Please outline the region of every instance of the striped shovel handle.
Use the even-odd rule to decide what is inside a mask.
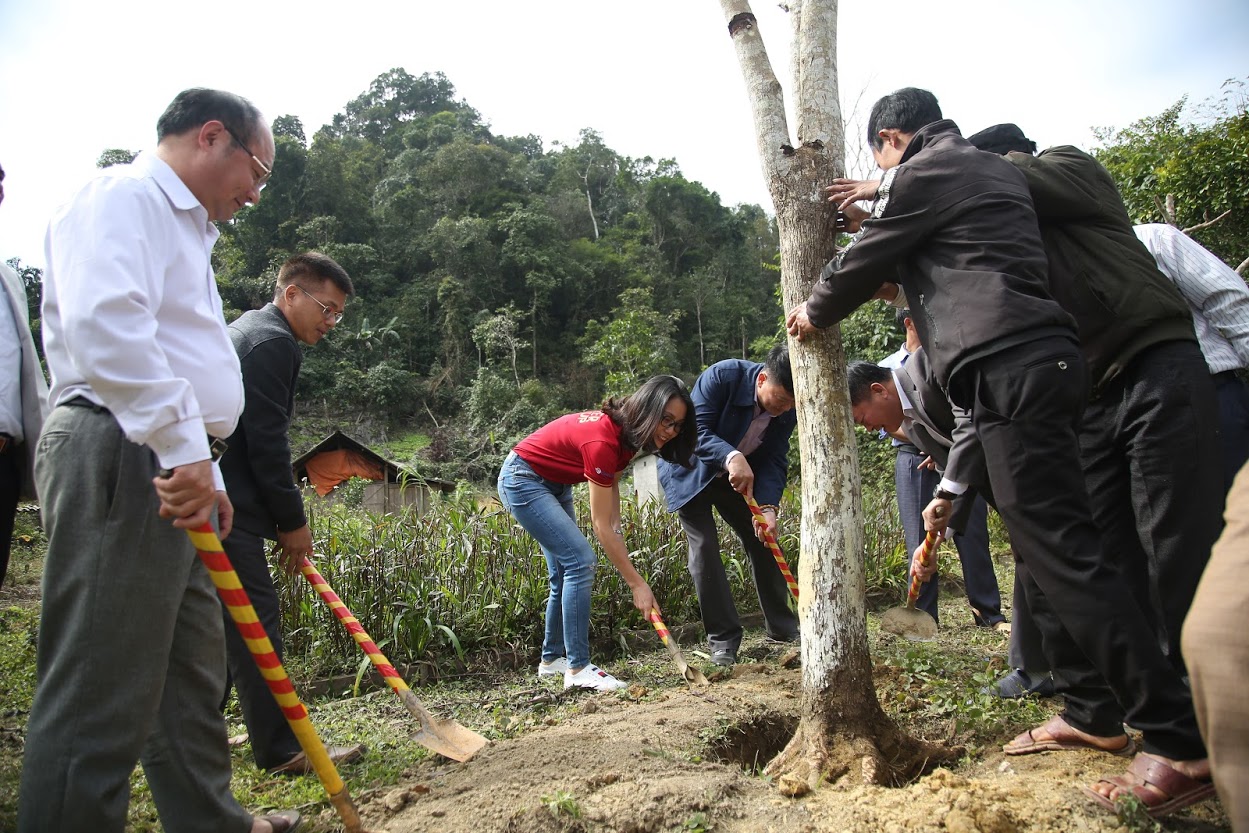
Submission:
[[[346,787],[329,756],[273,647],[212,526],[207,523],[187,532],[200,558],[208,569],[211,579],[297,739],[349,833],[361,833],[363,826]]]
[[[795,600],[799,599],[799,588],[787,562],[775,538],[767,529],[767,522],[762,510],[753,497],[747,496],[746,500],[756,522],[765,532],[765,541],[773,556],[785,580],[787,585]]]
[[[341,599],[332,589],[306,556],[300,560],[300,570],[309,583],[344,626],[390,688],[403,699],[401,692],[409,689],[402,677],[388,660]]]
[[[919,558],[921,567],[926,568],[931,564],[932,556],[939,543],[936,532],[929,530],[926,535],[922,545]],[[913,575],[911,581],[908,592],[907,607],[914,609],[921,587],[925,582],[917,575]]]
[[[349,633],[405,707],[421,723],[421,729],[413,738],[431,750],[457,761],[467,761],[489,743],[486,738],[450,719],[438,719],[426,709],[344,603],[306,556],[300,560],[301,572]]]

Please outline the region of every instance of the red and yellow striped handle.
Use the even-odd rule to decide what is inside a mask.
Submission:
[[[931,562],[932,555],[939,543],[936,532],[931,530],[927,533],[922,545],[919,558],[921,567],[927,568]],[[924,581],[917,575],[913,575],[908,591],[907,607],[913,609]]]
[[[397,693],[409,689],[405,682],[344,603],[305,556],[300,563],[301,572],[322,599],[344,626],[389,686]]]
[[[424,708],[399,674],[350,611],[308,559],[304,556],[300,563],[301,572],[349,633],[405,707],[419,722],[422,728],[411,738],[435,752],[457,761],[467,761],[488,744],[486,738],[451,719],[439,719]]]
[[[747,495],[746,500],[754,517],[755,523],[765,530],[765,541],[771,552],[795,600],[799,599],[799,588],[787,562],[775,538],[770,532],[766,532],[767,522],[762,510],[753,497]]]
[[[671,640],[670,633],[664,621],[658,612],[653,608],[646,613],[646,617],[652,624],[659,637],[665,646],[671,646]]]
[[[244,639],[270,689],[277,701],[295,736],[349,832],[358,833],[363,827],[346,787],[329,756],[273,647],[212,526],[208,523],[187,532],[219,595]]]

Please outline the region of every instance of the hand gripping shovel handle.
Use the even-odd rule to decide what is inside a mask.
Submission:
[[[938,533],[930,530],[926,535],[922,545],[919,557],[921,567],[926,569],[930,566],[933,553],[938,545]],[[907,609],[915,609],[916,602],[921,588],[925,582],[917,575],[913,575],[908,591],[907,604]]]
[[[789,589],[795,600],[799,599],[799,588],[787,562],[775,538],[767,529],[767,522],[762,510],[753,497],[747,496],[746,501],[758,524],[765,530],[765,541],[771,552],[786,582]]]
[[[308,559],[304,557],[300,562],[301,572],[313,588],[340,621],[389,686],[408,710],[420,723],[422,731],[413,738],[432,750],[454,760],[462,762],[467,760],[488,743],[486,738],[453,721],[440,721],[424,708],[394,667],[390,663],[350,611]]]
[[[345,785],[310,720],[306,708],[299,699],[236,573],[224,552],[218,536],[210,524],[206,523],[199,527],[187,531],[193,545],[207,569],[219,595],[242,636],[301,747],[330,798],[348,833],[363,833],[362,823]]]
[[[662,642],[667,649],[681,675],[688,683],[702,685],[710,684],[702,672],[689,666],[659,613],[656,609],[652,608],[645,616],[652,624]]]

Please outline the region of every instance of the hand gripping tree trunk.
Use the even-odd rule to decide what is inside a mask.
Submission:
[[[798,794],[848,773],[872,783],[900,783],[952,754],[904,735],[881,710],[875,691],[865,623],[865,588],[859,470],[845,376],[846,363],[838,326],[800,342],[790,341],[798,420],[802,474],[801,553],[799,571],[803,674],[802,720],[791,742],[767,767],[785,793]],[[788,7],[794,23],[794,81],[798,141],[791,144],[781,87],[773,72],[748,0],[720,0],[742,69],[753,113],[762,166],[776,210],[780,236],[782,289],[786,310],[805,300],[820,269],[832,254],[833,213],[827,209],[822,189],[841,173],[844,143],[836,77],[836,0],[791,0]]]

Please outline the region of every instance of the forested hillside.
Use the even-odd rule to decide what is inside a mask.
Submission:
[[[671,372],[690,379],[708,362],[751,353],[751,342],[776,334],[780,310],[773,294],[777,240],[773,221],[760,206],[724,207],[715,193],[683,177],[675,161],[623,158],[587,128],[576,145],[545,148],[540,136],[498,137],[441,73],[415,77],[397,68],[381,76],[308,141],[299,120],[285,115],[274,120],[277,151],[273,178],[258,204],[225,229],[216,250],[219,282],[229,317],[266,302],[278,263],[294,252],[316,248],[333,256],[349,271],[359,291],[337,331],[307,356],[299,388],[304,406],[367,421],[366,431],[417,421],[434,433],[433,462],[448,464],[441,473],[480,479],[495,462],[483,460],[482,470],[461,470],[485,444],[499,447],[551,415],[596,403],[606,391],[626,391],[653,372]]]

